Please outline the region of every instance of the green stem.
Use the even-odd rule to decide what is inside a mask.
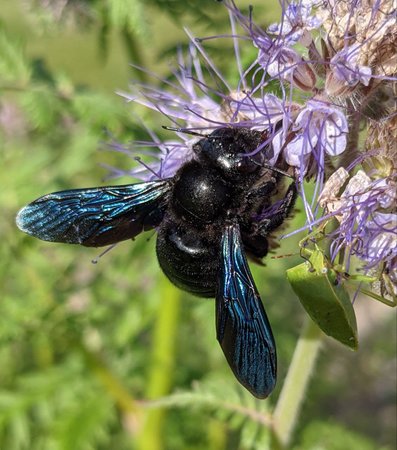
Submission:
[[[167,395],[171,389],[174,370],[175,356],[181,291],[177,289],[163,276],[163,280],[158,290],[162,295],[161,303],[153,337],[151,355],[151,364],[148,379],[146,393],[146,398],[151,399],[155,399]],[[164,447],[162,438],[165,434],[162,429],[166,411],[163,409],[146,410],[144,423],[137,440],[137,450],[160,450]]]
[[[287,448],[290,442],[293,431],[301,408],[308,383],[311,375],[314,369],[314,365],[320,349],[323,333],[311,319],[308,317],[300,336],[281,392],[273,416],[273,432],[278,447]]]

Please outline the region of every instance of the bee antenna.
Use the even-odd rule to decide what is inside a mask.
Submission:
[[[176,132],[179,132],[196,136],[204,137],[208,137],[208,135],[206,135],[196,132],[182,128],[167,126],[162,126],[163,129]]]
[[[294,179],[294,177],[286,172],[282,170],[266,164],[261,164],[261,166],[269,170],[273,171],[289,178]]]
[[[113,249],[117,244],[118,243],[114,243],[109,246],[95,258],[91,260],[92,265],[93,264],[97,264],[102,257],[107,253]]]

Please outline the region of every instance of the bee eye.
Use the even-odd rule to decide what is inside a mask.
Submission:
[[[260,165],[254,158],[242,155],[236,165],[236,167],[237,171],[241,174],[248,174],[253,173],[259,169]]]

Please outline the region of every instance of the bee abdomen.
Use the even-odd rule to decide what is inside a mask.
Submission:
[[[200,297],[214,297],[219,267],[219,245],[211,239],[211,246],[204,238],[189,230],[171,223],[163,223],[160,227],[158,234],[156,247],[159,264],[164,273],[170,280],[173,284],[182,289]]]

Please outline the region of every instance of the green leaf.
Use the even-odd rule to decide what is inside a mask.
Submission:
[[[226,383],[224,378],[211,375],[201,382],[195,382],[192,391],[176,392],[162,398],[146,402],[145,406],[149,408],[183,408],[209,411],[222,423],[226,424],[229,429],[240,432],[240,448],[248,450],[261,450],[268,447],[270,436],[269,431],[271,424],[270,406],[268,401],[257,401],[250,393],[235,382]]]
[[[78,92],[72,99],[72,110],[80,121],[92,126],[102,128],[104,127],[111,128],[118,125],[121,117],[122,117],[124,104],[118,100],[115,96],[105,95],[91,91],[85,91],[83,92]]]
[[[299,446],[293,448],[296,450],[300,449],[315,450],[343,450],[347,449],[352,450],[374,450],[375,448],[379,448],[375,443],[356,433],[347,429],[336,423],[328,422],[314,421],[307,426],[303,433],[302,440]]]
[[[56,428],[54,436],[56,442],[59,442],[59,446],[61,450],[89,449],[98,448],[93,445],[106,439],[107,431],[106,431],[113,413],[112,406],[106,396],[91,395],[82,399],[82,402],[76,402],[71,410],[64,414],[61,421]]]
[[[357,325],[354,310],[350,300],[349,295],[344,286],[336,283],[336,272],[328,265],[323,253],[318,249],[313,251],[308,261],[288,270],[287,271],[287,277],[293,289],[307,312],[312,319],[322,330],[326,334],[334,338],[343,344],[355,350],[358,346],[357,333]]]
[[[4,31],[0,30],[0,80],[19,84],[19,85],[23,86],[30,80],[31,70],[27,61],[26,60],[22,44],[16,39],[11,39]]]
[[[119,28],[125,28],[136,33],[144,33],[146,24],[143,12],[143,4],[138,0],[111,0],[108,4],[110,20],[113,25]]]
[[[23,93],[20,100],[25,112],[28,116],[32,125],[36,130],[43,131],[47,131],[55,126],[59,118],[60,113],[62,109],[62,104],[54,91],[46,86],[44,85],[35,88]]]

